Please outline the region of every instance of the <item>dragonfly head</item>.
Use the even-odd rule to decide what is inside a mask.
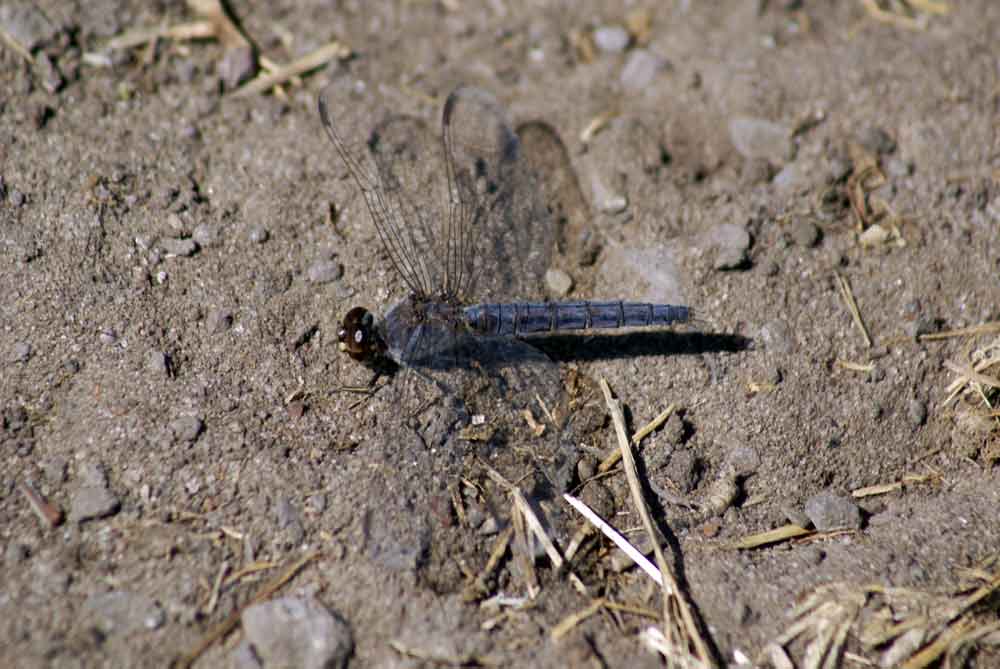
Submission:
[[[376,326],[374,317],[368,310],[362,307],[354,307],[345,316],[338,332],[339,348],[356,360],[366,362],[371,362],[384,354],[386,350],[386,346]]]

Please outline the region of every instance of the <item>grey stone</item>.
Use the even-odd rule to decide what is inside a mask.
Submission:
[[[204,428],[204,424],[201,418],[197,416],[181,416],[170,423],[170,431],[178,441],[189,443],[193,443],[200,435]]]
[[[857,134],[857,140],[863,147],[876,154],[886,154],[891,153],[895,150],[896,146],[895,140],[882,128],[874,127],[868,127]]]
[[[819,242],[821,235],[820,230],[816,224],[811,221],[803,219],[796,219],[793,224],[790,231],[793,238],[796,244],[805,248],[810,248],[814,246]]]
[[[319,602],[312,598],[298,598],[286,597],[265,602],[248,607],[242,614],[242,624],[247,641],[251,644],[254,653],[265,667],[298,667],[304,669],[327,669],[345,667],[353,649],[353,637],[349,626],[338,616],[333,615]]]
[[[218,226],[203,223],[195,227],[192,234],[192,238],[200,247],[205,248],[211,247],[217,245],[221,239],[221,235]]]
[[[146,630],[154,630],[162,626],[165,621],[165,612],[156,601],[142,594],[119,590],[90,596],[83,604],[84,616],[90,617],[90,623],[101,631],[105,636],[125,635]]]
[[[790,158],[793,152],[792,134],[789,128],[785,125],[761,119],[751,118],[735,118],[730,121],[728,127],[731,140],[737,151],[747,159],[764,159],[776,164],[784,163]]]
[[[627,30],[621,26],[613,25],[607,25],[596,28],[593,33],[594,43],[599,50],[609,53],[622,53],[628,46],[631,38]]]
[[[166,238],[160,240],[159,245],[167,254],[175,256],[185,257],[189,257],[195,254],[198,249],[198,244],[193,238],[181,239]]]
[[[647,88],[661,72],[665,70],[669,65],[668,61],[661,56],[645,49],[635,49],[628,56],[620,74],[620,83],[625,90],[632,93],[639,92]]]
[[[785,354],[792,352],[794,348],[794,342],[787,324],[783,321],[774,320],[766,322],[760,329],[759,337],[764,345],[765,350],[776,353]]]
[[[267,229],[259,225],[253,225],[248,232],[248,238],[252,243],[262,244],[269,240],[269,233]]]
[[[167,354],[161,351],[153,350],[147,354],[146,366],[148,370],[157,374],[167,375],[169,370],[169,360]]]
[[[227,90],[233,90],[254,76],[257,71],[257,64],[251,46],[242,46],[228,49],[218,64],[217,73]]]
[[[555,268],[551,268],[546,271],[545,278],[546,284],[550,293],[554,296],[560,298],[567,296],[572,288],[573,282],[569,274],[562,270]]]
[[[0,26],[6,34],[30,51],[43,44],[54,40],[58,33],[57,27],[37,8],[35,3],[26,1],[20,2],[16,1],[0,5]]]
[[[26,198],[25,193],[15,188],[10,191],[9,198],[11,205],[15,208],[19,208],[23,206],[26,202]]]
[[[30,344],[24,341],[15,343],[12,354],[12,361],[18,363],[25,363],[30,359],[32,351]]]
[[[339,263],[333,260],[319,260],[312,264],[307,271],[308,280],[312,283],[319,284],[329,283],[340,279],[343,274],[343,266]]]
[[[810,498],[806,503],[804,509],[806,515],[818,531],[829,531],[837,529],[857,529],[861,527],[862,521],[860,509],[850,498],[828,491],[824,491]]]
[[[714,226],[709,230],[703,244],[715,252],[714,268],[718,270],[736,269],[745,265],[748,260],[747,252],[750,245],[750,235],[744,227],[730,223],[721,223]]]
[[[912,425],[919,427],[925,423],[928,413],[926,404],[920,400],[912,399],[907,404],[907,414]]]
[[[695,488],[698,479],[697,466],[697,459],[694,453],[689,449],[677,449],[671,456],[664,472],[680,493],[685,494],[689,493]]]
[[[100,519],[117,513],[120,508],[120,502],[116,495],[106,485],[88,485],[84,484],[76,490],[71,499],[68,519],[72,523],[78,523],[93,519]]]

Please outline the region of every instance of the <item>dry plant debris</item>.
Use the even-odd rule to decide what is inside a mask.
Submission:
[[[860,331],[865,341],[867,347],[871,348],[873,343],[862,317],[849,282],[840,273],[836,273],[835,276],[843,298],[848,309],[856,325]]]
[[[806,595],[793,609],[791,626],[763,649],[757,661],[761,665],[782,668],[833,669],[841,664],[849,634],[853,634],[867,654],[880,653],[876,659],[852,654],[851,659],[863,665],[909,669],[922,669],[940,661],[946,666],[961,666],[965,657],[978,645],[1000,646],[1000,601],[996,596],[1000,586],[1000,556],[993,556],[969,573],[982,583],[970,592],[942,595],[905,588],[889,588],[877,584],[861,585],[841,582],[822,585]],[[794,663],[788,653],[788,646],[799,639],[806,645],[800,664]]]
[[[240,47],[252,47],[253,43],[227,14],[225,5],[218,0],[188,0],[187,5],[201,20],[171,26],[165,25],[129,30],[107,42],[107,49],[114,50],[154,45],[160,39],[183,41],[199,39],[215,39],[228,49]],[[262,55],[257,58],[264,72],[232,93],[234,97],[253,95],[274,89],[276,93],[283,95],[282,85],[290,81],[297,83],[300,75],[320,67],[333,60],[341,60],[349,57],[353,51],[340,41],[333,41],[290,63],[282,65]]]
[[[887,180],[879,165],[877,156],[859,144],[852,142],[847,146],[853,167],[846,185],[846,193],[854,218],[859,243],[866,248],[885,246],[905,246],[905,241],[900,230],[903,221],[883,199],[872,197],[871,193],[886,184]]]
[[[941,16],[946,15],[951,11],[947,3],[936,0],[861,0],[863,6],[874,20],[910,30],[926,30],[931,15]]]
[[[663,627],[665,657],[671,662],[680,663],[684,666],[713,667],[715,663],[700,632],[699,626],[688,603],[683,595],[656,539],[657,535],[645,501],[635,462],[631,444],[626,432],[625,422],[620,401],[614,398],[610,386],[602,378],[599,383],[611,415],[622,456],[622,460],[635,507],[640,517],[647,536],[651,538],[655,556],[662,577]]]

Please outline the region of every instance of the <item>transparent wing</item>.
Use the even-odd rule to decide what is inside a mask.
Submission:
[[[363,195],[378,235],[394,267],[414,294],[424,296],[440,292],[446,281],[445,268],[440,261],[446,250],[444,238],[438,234],[441,224],[448,216],[448,191],[442,147],[424,123],[411,117],[386,115],[384,110],[377,111],[383,118],[372,127],[372,106],[369,101],[351,100],[349,92],[336,82],[325,88],[319,98],[319,113],[325,129],[340,156]],[[371,131],[364,142],[348,140],[351,135],[371,126]]]
[[[541,295],[544,274],[550,264],[554,235],[552,220],[540,197],[536,177],[522,158],[520,142],[502,107],[492,95],[482,90],[463,86],[450,93],[443,110],[442,125],[450,201],[449,213],[442,236],[446,240],[444,257],[448,293],[464,300],[499,301],[514,299],[533,299]]]

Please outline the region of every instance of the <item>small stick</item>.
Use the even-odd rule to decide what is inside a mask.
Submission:
[[[729,547],[735,549],[749,549],[778,542],[805,536],[813,535],[816,532],[803,528],[796,524],[789,524],[767,531],[751,535],[732,543]]]
[[[872,372],[875,368],[875,363],[857,363],[839,359],[839,358],[835,360],[835,365],[843,369],[866,373]]]
[[[1000,321],[993,321],[982,324],[953,330],[943,331],[934,333],[920,334],[915,338],[919,341],[935,341],[958,337],[990,334],[1000,332]]]
[[[975,382],[988,387],[1000,388],[1000,379],[995,378],[978,372],[971,367],[959,365],[950,361],[944,361],[944,366],[953,372],[962,376],[965,383],[974,381]]]
[[[252,606],[266,600],[295,576],[304,567],[321,556],[320,552],[313,552],[304,556],[299,560],[291,565],[286,571],[267,584],[251,599],[238,608],[225,620],[217,625],[186,655],[178,659],[173,665],[178,669],[189,669],[205,651],[218,640],[226,636],[239,624],[243,611]]]
[[[643,439],[662,425],[676,409],[676,405],[672,402],[666,409],[646,425],[635,433],[632,438],[632,443],[638,445]],[[620,450],[615,450],[602,461],[598,466],[598,473],[606,473],[622,459],[622,454]]]
[[[861,332],[866,344],[869,348],[874,346],[867,329],[862,319],[861,314],[848,281],[838,272],[835,276],[840,287],[842,296],[857,326]]]
[[[347,58],[351,53],[351,49],[341,42],[334,41],[283,67],[258,77],[232,93],[231,98],[245,97],[263,92],[292,78],[322,66],[331,60]]]
[[[597,599],[584,609],[568,616],[559,623],[551,630],[550,635],[553,640],[558,640],[570,632],[575,627],[588,618],[599,612],[603,608],[605,603],[603,599]]]
[[[662,592],[664,633],[668,639],[673,639],[675,630],[671,618],[671,601],[679,611],[683,628],[679,624],[676,631],[687,636],[686,650],[689,642],[693,649],[693,653],[697,659],[709,666],[713,665],[708,649],[701,637],[687,602],[681,595],[675,579],[666,562],[645,502],[630,444],[626,432],[624,416],[619,401],[614,398],[607,382],[602,377],[600,384],[614,425],[622,455],[622,459],[633,500],[647,534],[652,544],[660,572],[663,576]]]
[[[218,572],[208,599],[206,603],[202,606],[202,613],[207,616],[214,612],[217,605],[226,574],[228,573],[230,566],[228,561],[223,561]]]
[[[54,528],[61,524],[63,517],[62,511],[39,494],[30,483],[21,481],[18,486],[22,494],[24,495],[36,516],[50,528]]]
[[[562,496],[568,503],[603,533],[631,559],[651,578],[659,585],[663,586],[663,579],[660,570],[651,562],[621,534],[599,516],[583,502],[577,498],[566,493]]]
[[[667,408],[646,425],[636,432],[632,437],[632,444],[637,445],[647,436],[662,425],[676,409],[675,403],[671,403]]]
[[[198,21],[172,26],[162,26],[151,28],[143,28],[128,31],[110,40],[107,44],[107,48],[113,50],[126,49],[149,43],[162,38],[180,41],[199,39],[210,39],[216,37],[216,26],[210,21]]]
[[[502,532],[495,541],[486,565],[476,577],[473,582],[466,586],[463,596],[464,601],[472,601],[478,599],[480,595],[488,592],[486,582],[495,570],[503,556],[506,552],[514,532],[514,528],[511,524]]]
[[[30,52],[24,46],[5,30],[0,29],[0,37],[7,46],[29,63],[34,64],[34,60]]]

